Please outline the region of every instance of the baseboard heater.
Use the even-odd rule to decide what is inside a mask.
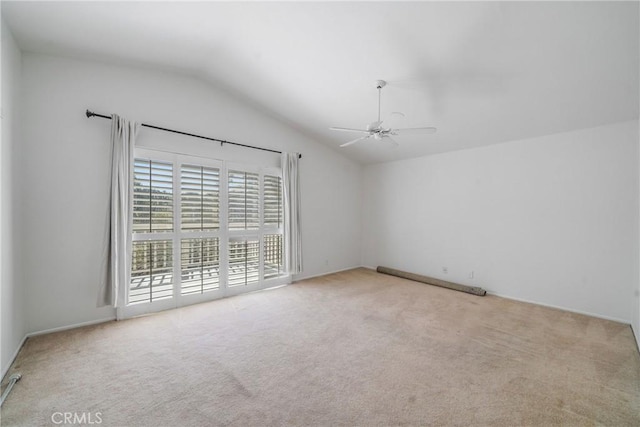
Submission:
[[[449,289],[481,296],[485,296],[487,291],[479,287],[473,287],[446,281],[430,277],[394,269],[386,267],[378,266],[376,270],[377,272],[415,281]]]

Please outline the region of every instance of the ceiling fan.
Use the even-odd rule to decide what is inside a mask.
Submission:
[[[381,90],[386,84],[386,81],[382,80],[376,80],[376,87],[379,93],[378,114],[378,120],[370,123],[365,129],[358,129],[338,127],[330,127],[331,130],[339,131],[364,133],[365,135],[340,145],[340,147],[345,147],[360,141],[372,138],[376,140],[385,140],[396,146],[399,144],[390,136],[395,136],[421,134],[426,134],[435,133],[437,129],[433,127],[401,128],[386,128],[382,126],[383,122],[380,118]]]

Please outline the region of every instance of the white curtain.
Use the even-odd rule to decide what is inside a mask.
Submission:
[[[111,191],[109,217],[105,232],[103,247],[103,261],[98,306],[112,306],[116,307],[121,303],[119,291],[126,289],[130,269],[131,231],[131,222],[130,218],[131,206],[131,180],[134,144],[137,133],[140,127],[138,123],[128,121],[113,113],[112,117],[111,138],[112,159],[111,168]]]
[[[302,260],[301,220],[301,209],[298,162],[299,158],[299,153],[282,153],[281,162],[283,182],[284,202],[284,228],[285,250],[285,270],[291,274],[296,274],[302,272],[303,267]]]

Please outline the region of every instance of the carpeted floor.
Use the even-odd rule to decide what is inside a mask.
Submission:
[[[225,299],[150,316],[30,338],[9,373],[19,371],[24,375],[2,407],[2,426],[56,425],[68,411],[102,426],[331,425],[585,425],[640,426],[640,359],[630,326],[491,296],[479,297],[383,275],[364,269],[355,270],[303,281],[284,288]]]

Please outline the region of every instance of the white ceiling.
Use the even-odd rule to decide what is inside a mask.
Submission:
[[[281,2],[200,2],[196,3],[176,2],[13,2],[2,0],[2,14],[22,50],[145,65],[197,74],[361,163],[387,161],[526,138],[638,118],[639,112],[639,2]],[[329,126],[363,127],[377,117],[377,93],[374,83],[378,78],[390,82],[382,94],[382,117],[396,110],[406,114],[397,127],[436,126],[439,132],[432,135],[395,137],[401,146],[395,149],[373,140],[340,149],[338,145],[357,136],[328,130]]]

